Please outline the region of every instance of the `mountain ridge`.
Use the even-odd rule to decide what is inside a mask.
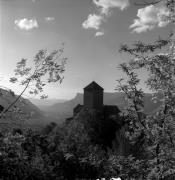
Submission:
[[[77,93],[75,97],[72,99],[60,103],[56,103],[50,106],[44,107],[42,110],[48,114],[57,117],[62,121],[63,121],[67,118],[72,116],[73,114],[73,108],[78,104],[82,104],[83,106],[83,93]],[[127,105],[127,102],[125,101],[125,97],[124,93],[118,92],[104,92],[104,105],[116,105],[121,111],[124,110]],[[152,95],[149,93],[145,93],[144,101],[145,107],[144,109],[145,113],[150,114],[156,111],[161,105],[162,104],[161,101],[159,101],[155,103],[152,100]]]
[[[47,120],[45,116],[41,110],[28,99],[21,97],[9,110],[9,111],[5,113],[1,118],[0,116],[0,123],[3,124],[7,124],[12,126],[12,124],[18,124],[20,123],[19,119],[22,119],[24,124],[28,126],[35,126],[47,124]],[[12,90],[0,88],[0,104],[4,109],[6,108],[15,101],[18,96]]]
[[[43,101],[34,99],[32,104],[31,99],[26,99],[22,97],[20,99],[15,105],[16,106],[20,108],[22,108],[23,113],[29,113],[29,115],[32,111],[33,116],[30,121],[27,122],[30,124],[43,124],[43,125],[52,121],[59,123],[63,122],[67,118],[73,116],[73,108],[78,104],[82,104],[83,106],[83,93],[77,93],[74,98],[73,98],[69,100],[58,100],[60,99],[45,100]],[[118,92],[104,92],[104,105],[116,105],[121,111],[124,110],[127,105],[127,102],[125,101],[125,97],[124,93]],[[13,91],[9,90],[1,89],[0,87],[0,105],[4,106],[5,108],[16,99],[17,95],[15,95]],[[158,103],[153,103],[152,99],[152,95],[148,93],[146,93],[144,98],[145,106],[145,112],[149,114],[155,112],[161,105],[161,101],[156,102]],[[42,105],[45,104],[44,106]]]

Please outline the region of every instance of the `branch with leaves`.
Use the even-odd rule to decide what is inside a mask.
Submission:
[[[17,63],[16,68],[14,71],[15,73],[15,77],[10,78],[10,82],[13,83],[18,83],[24,87],[24,88],[17,98],[6,108],[4,110],[1,114],[1,115],[9,111],[18,101],[21,97],[26,91],[28,88],[29,90],[29,94],[37,95],[38,94],[43,92],[43,88],[49,83],[60,83],[62,82],[64,77],[62,75],[65,70],[65,66],[67,59],[63,55],[64,50],[64,46],[57,50],[56,50],[50,53],[49,54],[47,50],[39,50],[39,51],[34,58],[30,67],[28,64],[27,65],[28,61],[27,59],[22,59]],[[48,97],[46,96],[48,95],[43,94],[39,97],[43,99]]]
[[[135,146],[141,139],[142,144],[140,144],[143,148],[144,155],[142,154],[139,158],[143,160],[147,165],[146,175],[146,179],[167,179],[172,176],[174,177],[175,173],[175,151],[174,147],[175,143],[175,42],[172,35],[166,40],[159,39],[155,43],[151,44],[146,44],[139,42],[134,44],[132,48],[125,45],[121,47],[121,52],[127,53],[133,58],[128,64],[124,63],[119,66],[129,79],[125,81],[123,79],[119,80],[119,90],[124,92],[129,101],[128,112],[126,119],[129,119],[129,127],[126,134],[130,141]],[[144,95],[142,90],[137,88],[137,85],[139,85],[139,80],[136,73],[138,69],[145,69],[148,73],[148,78],[146,82],[147,87],[152,91],[154,101],[157,99],[161,99],[162,103],[162,107],[154,114],[148,115],[141,111],[140,113],[139,109],[143,107],[143,99]],[[124,81],[125,83],[121,83]]]

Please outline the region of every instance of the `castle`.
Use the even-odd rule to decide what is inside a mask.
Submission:
[[[78,104],[73,110],[73,116],[75,117],[83,108],[86,109],[90,110],[94,110],[98,112],[101,112],[104,116],[106,118],[110,116],[111,117],[117,115],[120,111],[118,107],[117,106],[109,105],[104,105],[103,101],[103,97],[104,93],[103,94],[104,89],[99,85],[95,82],[94,81],[92,82],[84,88],[83,105]]]
[[[82,113],[86,112],[87,109],[89,114],[90,112],[90,116],[92,119],[91,123],[93,121],[99,122],[95,124],[98,131],[99,130],[98,126],[100,125],[100,132],[96,132],[104,135],[100,136],[103,143],[101,143],[107,147],[111,147],[113,143],[113,147],[116,147],[117,151],[118,154],[122,154],[122,155],[128,152],[129,150],[128,144],[126,142],[124,136],[125,132],[125,128],[124,123],[120,115],[119,116],[120,111],[118,107],[114,105],[104,105],[104,101],[103,103],[104,97],[104,92],[103,94],[104,89],[99,85],[95,82],[93,81],[88,85],[84,88],[83,105],[78,104],[73,110],[73,117],[69,118],[66,119],[66,123],[68,123],[77,118]]]
[[[93,82],[89,84],[89,85],[84,88],[84,107],[88,108],[89,109],[97,109],[99,110],[103,108],[103,88],[97,84],[97,83],[93,81]]]

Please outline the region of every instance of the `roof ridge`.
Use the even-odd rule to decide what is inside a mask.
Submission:
[[[91,82],[91,83],[87,85],[84,89],[87,89],[85,90],[90,89],[95,89],[96,88],[100,90],[103,90],[103,88],[98,84],[94,81]]]

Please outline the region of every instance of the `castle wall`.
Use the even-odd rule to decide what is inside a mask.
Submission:
[[[103,108],[103,91],[96,90],[90,91],[85,90],[84,93],[84,106],[88,108],[99,109]]]
[[[89,108],[93,108],[93,99],[94,97],[92,92],[88,91],[84,91],[84,107]]]
[[[103,91],[95,91],[93,94],[93,108],[96,109],[102,109],[103,107]]]

